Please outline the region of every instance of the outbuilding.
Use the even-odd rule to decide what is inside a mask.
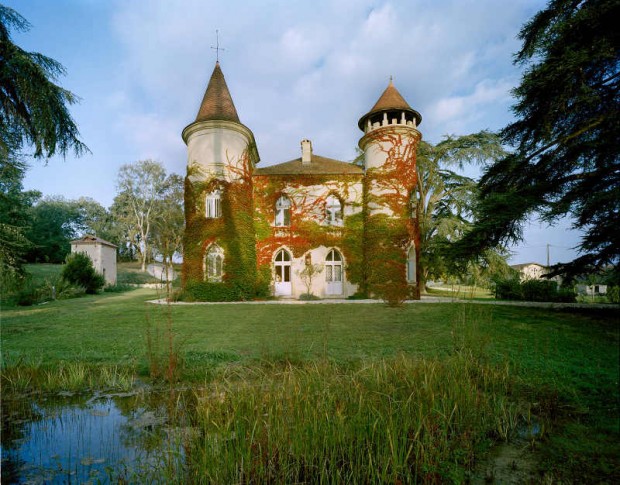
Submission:
[[[116,284],[117,275],[116,252],[117,246],[109,242],[95,236],[90,235],[86,235],[80,239],[71,241],[71,253],[84,253],[89,256],[93,263],[95,270],[104,276],[107,285],[112,285]]]

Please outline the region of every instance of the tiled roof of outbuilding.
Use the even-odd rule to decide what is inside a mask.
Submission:
[[[303,164],[300,158],[279,164],[260,168],[254,171],[254,175],[312,175],[331,174],[335,175],[340,174],[363,174],[363,169],[360,167],[351,163],[336,160],[312,154],[311,162],[307,164]]]
[[[195,121],[222,120],[240,123],[239,118],[229,91],[222,71],[217,61],[212,74]]]
[[[76,240],[70,241],[70,244],[100,244],[111,247],[116,248],[117,246],[101,238],[91,235],[86,235],[81,238]]]

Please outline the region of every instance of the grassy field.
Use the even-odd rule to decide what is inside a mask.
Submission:
[[[2,309],[2,348],[3,390],[40,386],[42,370],[66,369],[74,364],[98,373],[111,368],[148,379],[174,360],[175,380],[204,384],[212,395],[214,386],[230,398],[200,406],[198,415],[206,428],[239,425],[226,431],[236,436],[249,434],[248,422],[253,429],[249,448],[231,448],[226,470],[208,470],[213,480],[240,480],[239,455],[257,463],[250,473],[276,482],[314,478],[372,481],[405,481],[462,481],[482,450],[516,432],[519,423],[534,413],[544,424],[544,433],[531,443],[540,467],[556,480],[599,481],[620,476],[618,439],[619,321],[614,309],[601,313],[468,304],[411,304],[399,309],[376,304],[157,306],[144,301],[159,296],[152,290],[140,289],[128,292],[96,295],[31,307]],[[267,414],[283,421],[303,404],[308,418],[279,429],[252,409],[271,409]],[[209,453],[222,454],[222,448],[202,441],[198,455],[205,458],[194,472],[201,473],[209,468]],[[309,438],[290,442],[293,430],[300,436],[330,436],[328,441],[305,446]],[[322,421],[316,409],[328,415],[350,416],[337,427]],[[384,465],[356,470],[370,458]],[[96,380],[75,380],[73,386],[97,385]],[[380,424],[387,433],[373,432],[373,422]],[[369,456],[365,451],[370,442],[378,443]],[[404,419],[411,413],[418,413],[415,422]],[[395,450],[389,457],[381,446]],[[293,398],[300,389],[307,389],[307,393]],[[422,449],[411,443],[426,442]]]
[[[155,283],[160,281],[147,273],[141,271],[140,262],[122,262],[117,264],[117,284],[132,284]],[[60,276],[63,265],[57,264],[29,264],[25,267],[27,273],[32,276],[34,284],[40,284],[47,279],[54,279]]]

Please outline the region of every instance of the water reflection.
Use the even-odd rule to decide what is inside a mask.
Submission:
[[[167,483],[172,476],[177,481],[183,468],[184,457],[183,444],[193,431],[184,423],[186,396],[176,393],[95,394],[89,398],[66,395],[38,399],[2,398],[2,483],[79,483],[134,482]]]

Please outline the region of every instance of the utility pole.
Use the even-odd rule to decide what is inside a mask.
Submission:
[[[546,267],[549,268],[550,264],[550,245],[548,242],[546,245]]]

